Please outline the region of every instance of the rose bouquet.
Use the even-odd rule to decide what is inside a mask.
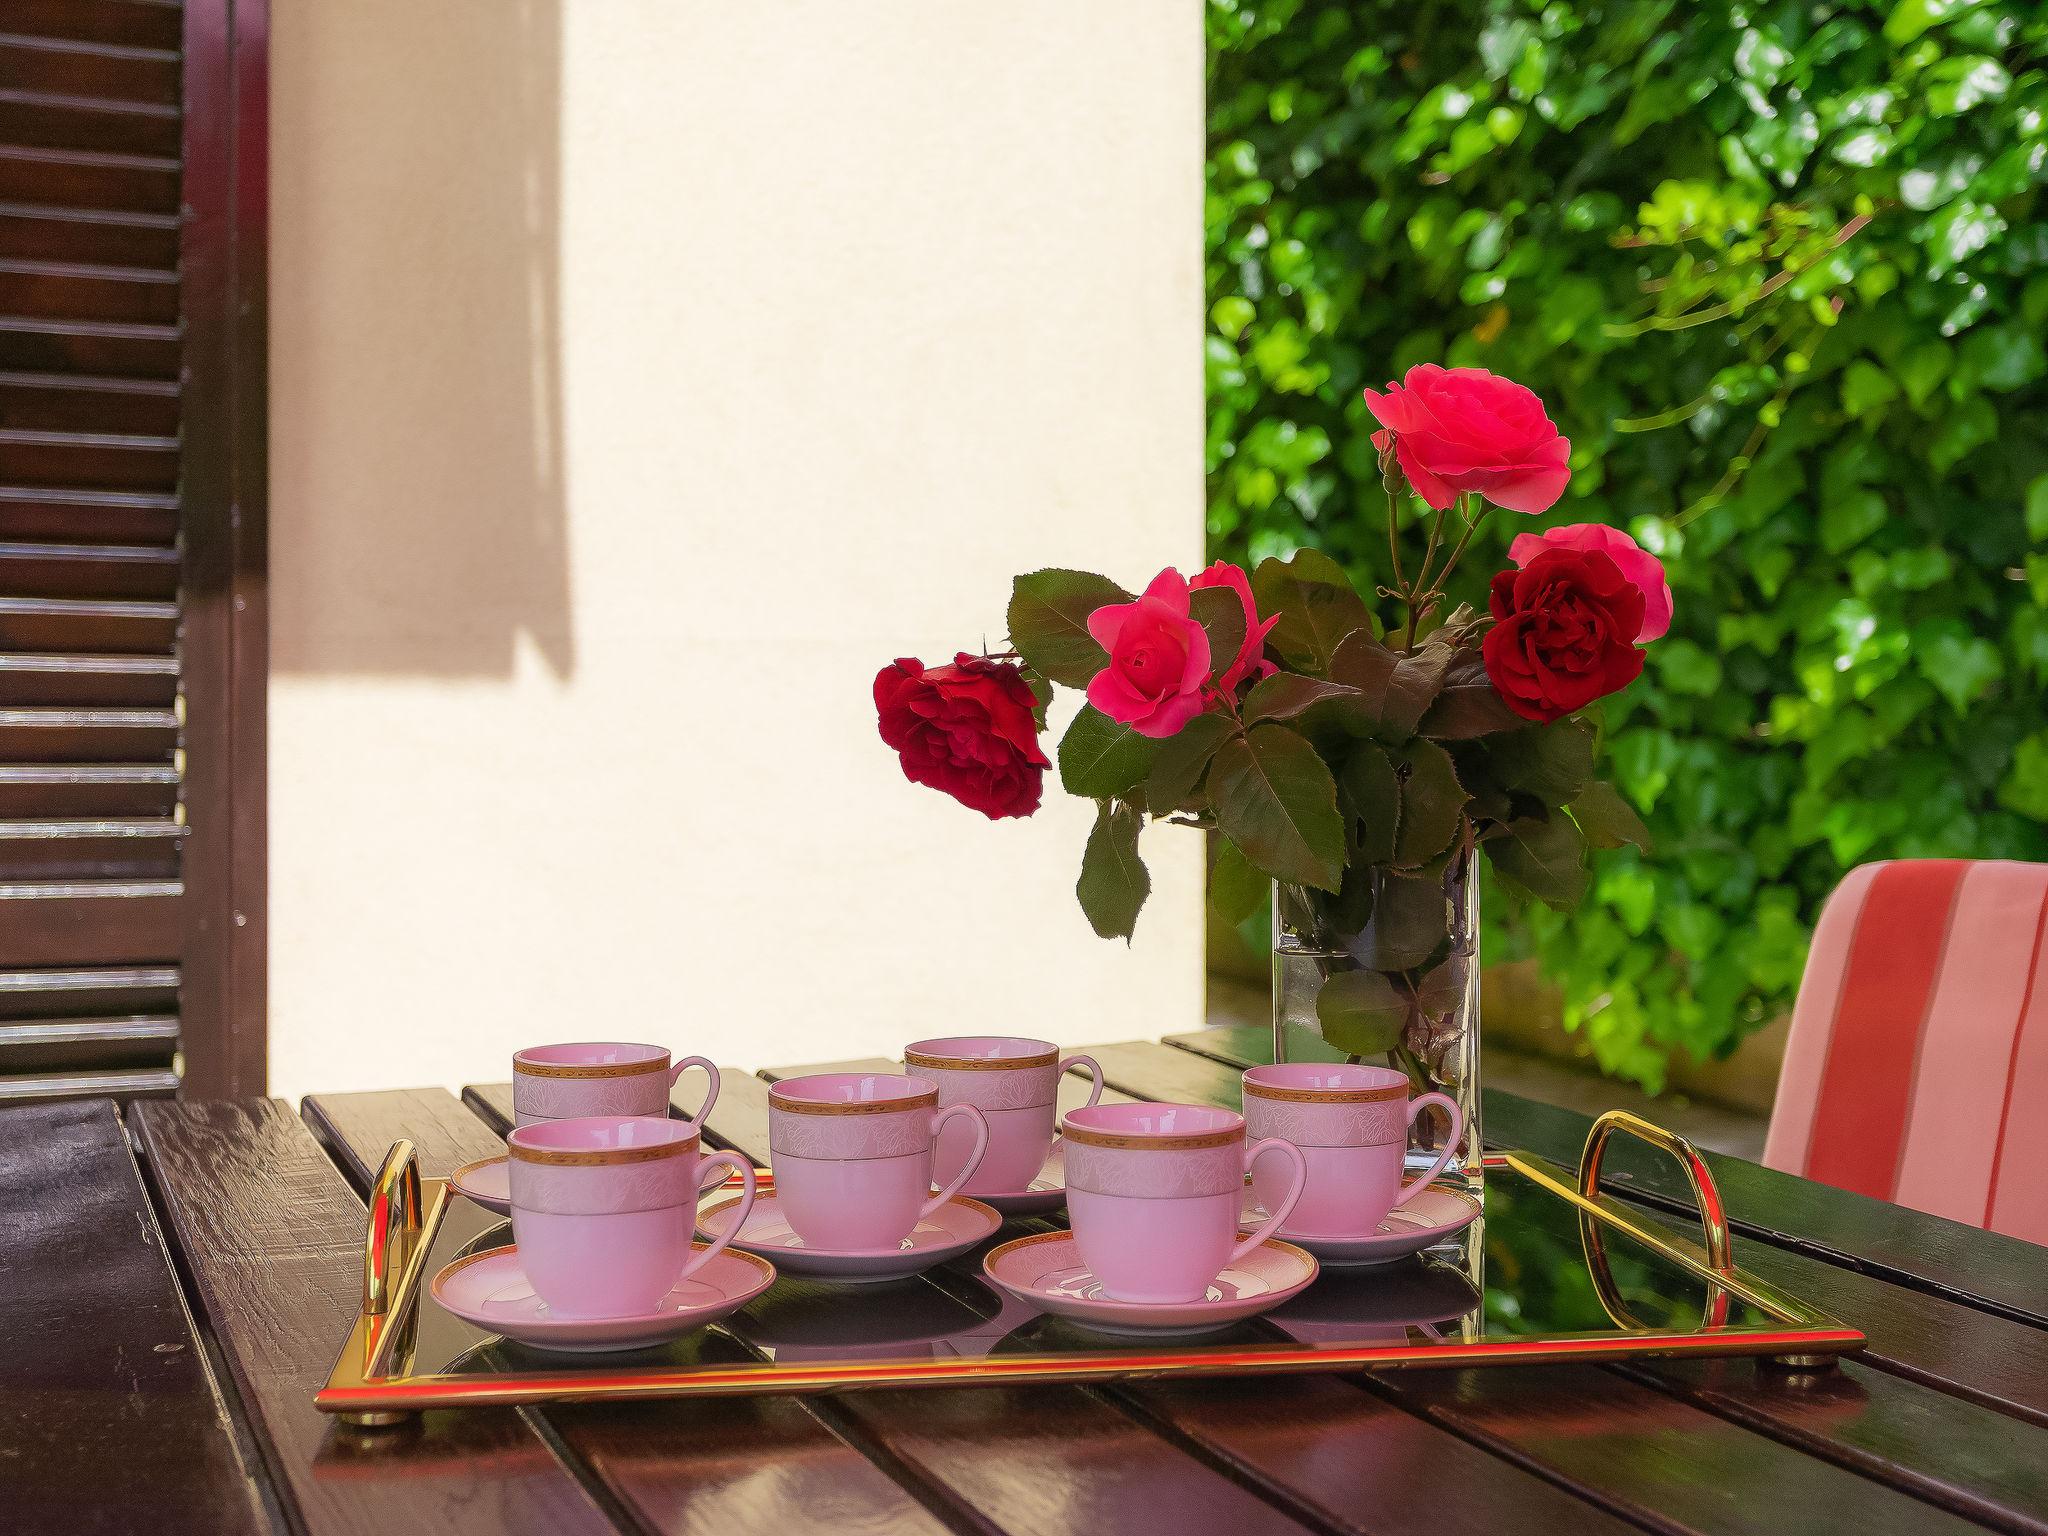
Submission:
[[[1097,802],[1076,893],[1098,935],[1129,937],[1150,888],[1138,841],[1147,820],[1219,833],[1214,893],[1277,893],[1276,941],[1303,977],[1298,1000],[1275,998],[1346,1054],[1390,1057],[1434,1087],[1453,1077],[1471,994],[1473,854],[1483,852],[1503,881],[1555,906],[1574,905],[1587,883],[1587,848],[1646,841],[1639,819],[1612,788],[1593,779],[1597,727],[1578,712],[1631,682],[1671,620],[1672,598],[1659,561],[1616,528],[1583,524],[1518,535],[1488,592],[1487,612],[1446,608],[1446,581],[1493,510],[1542,514],[1566,489],[1568,447],[1531,391],[1483,370],[1418,366],[1384,392],[1367,391],[1388,499],[1389,581],[1374,593],[1394,615],[1388,628],[1335,562],[1311,548],[1246,571],[1221,561],[1190,579],[1168,568],[1134,595],[1103,575],[1053,568],[1016,577],[1007,617],[1011,650],[929,669],[909,658],[882,669],[874,683],[881,733],[911,780],[943,790],[992,818],[1032,814],[1050,761],[1039,740],[1055,684],[1085,690],[1086,701],[1055,750],[1062,788]],[[1410,492],[1428,505],[1420,561],[1402,562],[1400,498]]]

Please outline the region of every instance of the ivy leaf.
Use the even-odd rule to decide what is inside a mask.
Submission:
[[[1444,684],[1449,666],[1458,652],[1433,638],[1411,653],[1398,652],[1382,644],[1366,630],[1348,636],[1331,662],[1330,677],[1358,692],[1358,717],[1375,734],[1396,742],[1412,737]]]
[[[1346,809],[1354,821],[1357,861],[1362,864],[1383,864],[1393,861],[1401,816],[1402,796],[1400,781],[1386,751],[1374,743],[1361,742],[1346,763],[1338,781]]]
[[[1337,892],[1341,881],[1344,841],[1331,775],[1311,745],[1293,730],[1267,722],[1221,744],[1210,767],[1209,794],[1221,831],[1242,850],[1253,865],[1281,881]]]
[[[1086,843],[1075,895],[1097,936],[1105,938],[1123,937],[1129,942],[1138,914],[1150,892],[1150,877],[1138,854],[1138,837],[1143,818],[1134,806],[1099,801],[1097,817]]]
[[[1219,744],[1237,728],[1226,715],[1210,713],[1193,717],[1176,735],[1159,742],[1146,783],[1146,803],[1156,813],[1166,813],[1183,805],[1193,797]]]
[[[1115,722],[1092,706],[1083,706],[1060,741],[1057,754],[1062,785],[1070,794],[1097,799],[1124,795],[1147,779],[1161,742],[1141,735],[1128,725]]]
[[[1410,1009],[1409,1000],[1381,973],[1371,970],[1341,971],[1327,979],[1317,993],[1315,1008],[1324,1039],[1336,1050],[1360,1057],[1385,1055],[1401,1040]]]
[[[1420,738],[1403,749],[1401,807],[1393,863],[1419,866],[1444,851],[1454,838],[1468,798],[1457,777],[1451,757],[1442,745]]]
[[[1595,848],[1614,848],[1629,844],[1644,852],[1651,850],[1650,836],[1639,815],[1610,783],[1594,780],[1583,788],[1567,807],[1589,845]]]
[[[1106,653],[1087,632],[1086,618],[1100,606],[1133,601],[1130,595],[1107,578],[1090,573],[1061,569],[1046,569],[1015,577],[1007,618],[1010,641],[1032,670],[1055,683],[1081,688],[1108,662]]]
[[[1590,878],[1584,859],[1584,839],[1578,827],[1567,817],[1556,816],[1545,819],[1523,818],[1505,825],[1500,834],[1483,843],[1496,871],[1510,883],[1548,905],[1565,911],[1577,905],[1584,895]]]
[[[1286,560],[1267,558],[1253,572],[1252,583],[1259,613],[1279,618],[1268,637],[1268,645],[1298,669],[1327,676],[1333,655],[1347,636],[1360,632],[1372,633],[1372,617],[1342,567],[1318,550],[1303,548]]]
[[[1246,634],[1243,603],[1236,592],[1226,587],[1194,589],[1190,594],[1191,615],[1204,629],[1209,640],[1212,674],[1221,674],[1231,666],[1243,646]]]
[[[1521,730],[1535,723],[1514,712],[1501,697],[1486,673],[1480,652],[1461,649],[1450,660],[1439,691],[1420,723],[1420,733],[1435,740],[1465,740],[1502,732]]]

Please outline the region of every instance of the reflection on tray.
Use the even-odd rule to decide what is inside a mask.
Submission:
[[[1206,1351],[1269,1350],[1279,1341],[1324,1350],[1454,1341],[1698,1332],[1704,1327],[1768,1327],[1774,1319],[1615,1229],[1589,1240],[1573,1207],[1528,1181],[1496,1175],[1486,1181],[1484,1218],[1451,1243],[1388,1267],[1326,1271],[1308,1290],[1271,1314],[1201,1338]],[[854,1287],[786,1276],[754,1303],[725,1322],[659,1347],[602,1357],[551,1354],[483,1334],[423,1299],[405,1362],[407,1375],[543,1375],[587,1372],[598,1359],[678,1370],[751,1364],[883,1366],[1051,1355],[1185,1353],[1187,1339],[1109,1336],[1043,1314],[983,1282],[975,1253],[925,1279]],[[511,1236],[505,1222],[458,1199],[437,1234],[427,1273],[465,1254],[504,1244]],[[998,1239],[1034,1229],[1012,1222]]]

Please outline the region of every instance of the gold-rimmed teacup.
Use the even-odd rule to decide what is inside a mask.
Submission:
[[[614,1116],[668,1116],[672,1089],[683,1073],[694,1067],[704,1071],[710,1083],[697,1113],[686,1121],[692,1129],[700,1128],[717,1101],[720,1083],[717,1067],[706,1058],[694,1055],[672,1064],[668,1048],[641,1043],[585,1042],[532,1047],[516,1052],[513,1058],[514,1126],[571,1118]]]

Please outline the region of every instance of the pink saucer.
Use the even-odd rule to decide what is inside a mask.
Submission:
[[[780,1271],[848,1281],[873,1282],[906,1278],[970,1249],[997,1230],[1003,1218],[978,1199],[957,1196],[922,1220],[899,1245],[885,1249],[830,1250],[807,1247],[791,1228],[771,1192],[761,1191],[745,1223],[733,1236],[730,1249],[771,1258]],[[729,1229],[740,1200],[735,1196],[700,1210],[697,1223],[700,1234],[715,1240]]]
[[[1421,1251],[1464,1231],[1482,1212],[1480,1200],[1467,1192],[1435,1184],[1414,1197],[1408,1204],[1391,1212],[1372,1234],[1349,1236],[1303,1233],[1282,1229],[1284,1239],[1309,1251],[1326,1266],[1357,1267],[1391,1263]],[[1265,1219],[1264,1209],[1256,1204],[1248,1188],[1240,1221],[1249,1227]]]
[[[1064,1208],[1066,1199],[1063,1139],[1056,1136],[1040,1173],[1025,1190],[999,1193],[980,1193],[972,1197],[994,1208],[1006,1217],[1052,1213]]]
[[[504,1246],[458,1259],[443,1268],[432,1281],[431,1294],[444,1309],[476,1326],[536,1348],[579,1353],[630,1350],[656,1345],[734,1312],[765,1291],[777,1279],[774,1266],[761,1258],[727,1250],[678,1283],[651,1313],[599,1319],[555,1318],[533,1289],[519,1263],[516,1247]]]
[[[449,1176],[449,1185],[457,1193],[480,1205],[501,1215],[510,1215],[508,1159],[505,1154],[464,1164]]]
[[[1222,1270],[1203,1299],[1184,1303],[1124,1302],[1101,1296],[1098,1282],[1081,1260],[1078,1244],[1069,1232],[1057,1232],[1024,1237],[1000,1245],[985,1256],[982,1267],[990,1280],[1008,1293],[1047,1311],[1111,1333],[1180,1333],[1209,1331],[1265,1312],[1303,1291],[1319,1273],[1317,1259],[1288,1242],[1269,1240]]]

